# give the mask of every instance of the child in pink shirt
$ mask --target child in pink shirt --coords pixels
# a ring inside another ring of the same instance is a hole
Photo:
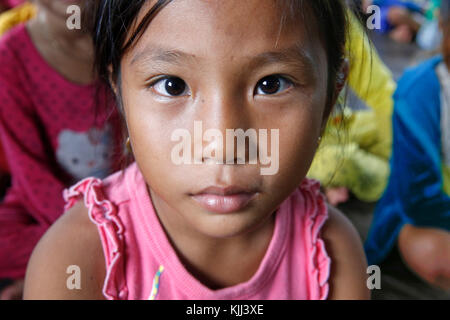
[[[24,298],[31,299],[368,299],[365,259],[360,240],[352,225],[337,211],[327,206],[316,182],[305,178],[329,115],[345,82],[347,66],[344,60],[346,9],[342,1],[260,0],[203,1],[199,0],[146,1],[142,2],[98,0],[94,34],[99,75],[115,90],[129,137],[127,145],[135,161],[128,168],[105,179],[87,178],[64,192],[67,211],[40,241],[33,254],[27,271]]]
[[[37,1],[39,15],[25,25],[20,25],[3,36],[0,41],[0,136],[11,174],[12,184],[0,205],[0,278],[23,279],[28,260],[35,245],[51,224],[59,218],[64,209],[63,189],[81,179],[90,176],[104,177],[112,172],[114,144],[118,137],[111,112],[106,109],[107,95],[100,93],[92,75],[93,58],[89,58],[90,37],[78,31],[67,31],[65,12],[55,12],[48,1]],[[73,46],[71,55],[61,49],[70,41]],[[75,52],[76,46],[87,51]]]

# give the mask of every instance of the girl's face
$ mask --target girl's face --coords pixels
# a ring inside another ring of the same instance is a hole
[[[158,13],[134,48],[128,51],[122,60],[120,89],[134,156],[148,185],[156,209],[162,221],[201,235],[216,238],[234,237],[253,230],[264,223],[284,200],[298,187],[308,170],[317,147],[321,130],[326,122],[327,56],[317,34],[307,33],[317,29],[311,24],[307,29],[300,17],[293,24],[289,20],[280,31],[281,15],[274,1],[251,0],[209,1],[202,0],[180,1],[174,0]],[[233,149],[226,150],[226,129],[254,130],[258,135],[263,129],[268,131],[267,146],[258,149],[279,150],[279,155],[272,153],[272,165],[278,160],[279,169],[274,175],[261,175],[261,168],[268,168],[268,164],[236,164],[212,164],[211,158],[195,155],[194,148],[200,146],[223,154],[223,159],[235,156]],[[187,130],[191,136],[191,153],[185,149],[193,163],[177,165],[173,158],[173,150],[182,140],[171,141],[172,134],[181,129]],[[196,121],[201,122],[203,135],[209,129],[219,130],[224,138],[222,148],[218,140],[195,142],[194,125]],[[138,23],[155,2],[151,0],[141,11]],[[278,129],[279,144],[271,132]],[[203,164],[194,164],[195,160],[203,160]]]

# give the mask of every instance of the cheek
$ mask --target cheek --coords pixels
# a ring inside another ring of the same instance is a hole
[[[285,180],[294,185],[298,185],[306,175],[308,171],[318,146],[318,141],[321,131],[326,100],[325,87],[318,89],[308,102],[305,100],[287,110],[285,116],[279,119],[280,136],[279,147],[279,171],[280,175],[272,178],[279,182]]]
[[[132,92],[123,95],[123,101],[128,131],[132,145],[134,155],[141,168],[147,167],[150,169],[163,170],[169,168],[172,163],[170,158],[171,152],[171,145],[170,141],[171,135],[177,124],[177,121],[170,121],[165,117],[165,113],[155,109],[144,96],[136,92]],[[125,87],[123,92],[126,93]]]
[[[316,150],[318,143],[318,137],[320,132],[321,120],[316,113],[306,112],[301,112],[297,113],[297,117],[292,116],[291,121],[286,121],[282,130],[280,130],[280,168],[287,171],[295,170],[301,174],[305,174],[308,169]]]
[[[172,128],[169,126],[170,122],[160,120],[158,116],[148,112],[139,113],[129,112],[128,122],[130,139],[132,143],[133,155],[147,183],[157,195],[169,203],[176,203],[180,201],[179,197],[182,193],[179,188],[185,186],[184,180],[185,175],[179,166],[174,165],[171,159],[172,142],[170,140]]]
[[[128,119],[129,133],[133,148],[133,151],[136,159],[139,163],[152,165],[154,167],[163,167],[167,168],[171,166],[171,157],[170,159],[172,144],[170,140],[171,134],[174,129],[169,125],[171,124],[161,120],[156,116],[150,113],[131,113]]]
[[[317,116],[317,112],[312,112],[308,110],[302,109],[302,106],[297,106],[297,110],[288,113],[283,122],[283,126],[280,128],[279,159],[279,169],[277,174],[272,176],[264,176],[264,189],[270,192],[270,199],[277,199],[281,201],[287,197],[291,192],[299,186],[309,170],[311,163],[318,145],[318,138],[320,131],[321,118]]]

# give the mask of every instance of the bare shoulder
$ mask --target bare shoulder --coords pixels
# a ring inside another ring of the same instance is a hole
[[[82,201],[80,201],[58,219],[41,239],[34,250],[29,262],[25,279],[24,299],[103,299],[102,292],[102,287],[105,274],[105,268],[103,251],[97,227],[90,221],[87,210]]]
[[[333,207],[328,206],[329,218],[324,225],[322,231],[322,237],[325,242],[327,251],[331,259],[331,271],[329,283],[330,287],[329,299],[370,299],[370,293],[366,285],[367,278],[367,263],[360,236],[350,221],[340,211]]]

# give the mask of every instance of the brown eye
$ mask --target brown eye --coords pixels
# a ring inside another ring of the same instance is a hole
[[[181,79],[177,77],[165,77],[167,78],[160,79],[151,86],[157,93],[163,96],[170,96],[174,97],[186,95],[187,93],[186,92],[188,88],[186,83]]]
[[[255,90],[255,94],[266,95],[273,95],[281,92],[289,88],[292,84],[292,82],[288,80],[281,76],[274,75],[263,78],[259,81],[257,85]]]

